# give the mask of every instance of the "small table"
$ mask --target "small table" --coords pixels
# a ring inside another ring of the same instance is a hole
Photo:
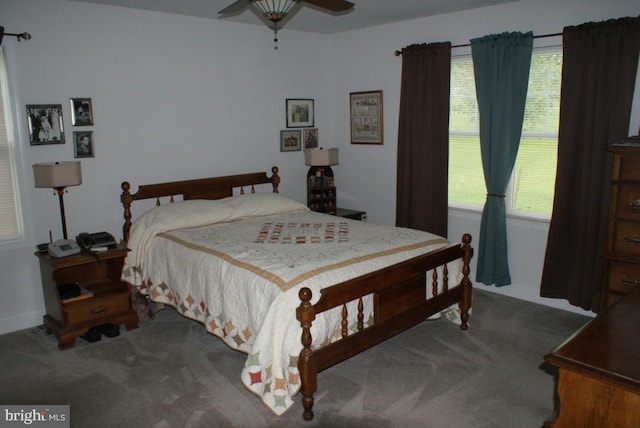
[[[640,287],[626,296],[587,324],[553,352],[545,356],[545,360],[559,368],[559,377],[557,387],[559,403],[553,420],[545,422],[544,427],[611,427],[622,428],[640,427]]]
[[[358,220],[362,221],[366,221],[367,215],[365,211],[355,210],[337,207],[335,215],[340,217]]]
[[[43,320],[47,334],[53,333],[58,339],[60,349],[66,349],[74,346],[76,337],[85,334],[91,327],[106,323],[118,325],[124,323],[127,330],[138,328],[137,314],[130,307],[130,287],[120,279],[124,261],[128,250],[122,243],[106,251],[98,253],[83,252],[63,258],[55,258],[46,253],[34,253],[39,260],[46,313]],[[62,284],[78,284],[82,294],[69,298],[64,298],[60,295],[58,286]]]

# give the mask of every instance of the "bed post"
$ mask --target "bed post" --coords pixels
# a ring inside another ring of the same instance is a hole
[[[271,180],[273,188],[273,193],[279,193],[279,186],[281,178],[278,176],[279,169],[277,166],[273,166],[272,169],[272,175]]]
[[[302,331],[301,340],[303,347],[299,357],[298,366],[301,382],[302,403],[304,408],[303,417],[306,420],[312,420],[314,415],[312,409],[314,401],[313,395],[317,388],[317,368],[315,359],[311,348],[312,338],[310,329],[312,323],[315,318],[315,312],[313,307],[310,302],[313,294],[309,288],[305,287],[299,291],[299,297],[302,302],[296,310],[296,315],[302,326]]]
[[[123,226],[123,238],[126,243],[128,241],[130,229],[132,224],[131,220],[132,216],[130,208],[133,198],[129,191],[130,189],[130,183],[126,181],[121,184],[122,193],[121,196],[121,202],[124,208],[124,214],[125,222]]]
[[[467,330],[468,328],[469,311],[472,304],[472,284],[469,278],[470,270],[470,261],[473,255],[473,250],[470,244],[471,244],[472,238],[470,234],[465,233],[462,238],[463,259],[463,266],[462,268],[463,278],[461,283],[462,287],[462,297],[459,304],[461,320],[461,324],[460,326],[461,330]]]

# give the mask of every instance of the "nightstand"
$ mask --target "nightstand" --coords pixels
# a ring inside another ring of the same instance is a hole
[[[128,249],[122,243],[111,249],[95,253],[85,252],[62,258],[55,258],[46,253],[34,253],[39,260],[46,313],[43,319],[47,334],[53,333],[58,339],[60,349],[66,349],[74,346],[76,337],[83,335],[92,327],[107,323],[118,325],[125,323],[127,331],[138,327],[137,314],[130,308],[130,288],[120,278],[124,262]],[[79,284],[80,294],[72,297],[62,296],[58,291],[70,284]]]
[[[367,215],[365,211],[354,210],[343,208],[338,207],[336,211],[335,215],[340,217],[358,220],[363,221],[367,221]]]

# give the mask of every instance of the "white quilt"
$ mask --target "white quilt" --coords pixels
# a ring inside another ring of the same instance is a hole
[[[298,290],[308,286],[313,292],[312,304],[318,300],[321,289],[441,247],[448,243],[444,238],[416,230],[377,225],[311,212],[303,205],[276,193],[237,196],[215,201],[202,200],[179,202],[155,208],[142,216],[133,225],[128,243],[130,249],[122,275],[123,279],[140,288],[155,301],[171,305],[186,316],[202,322],[208,331],[220,337],[230,346],[249,354],[240,378],[246,387],[258,395],[275,414],[283,414],[293,403],[293,397],[300,387],[297,360],[302,347],[300,342],[301,328],[295,316],[295,308],[299,305]],[[317,317],[312,328],[313,348],[340,339],[340,308]],[[460,279],[460,266],[449,266],[450,282],[455,285]],[[356,302],[349,309],[351,331],[355,330]],[[365,299],[365,322],[372,314],[371,299]]]

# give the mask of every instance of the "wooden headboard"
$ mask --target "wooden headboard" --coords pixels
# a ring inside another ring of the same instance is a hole
[[[252,173],[217,177],[153,184],[140,186],[135,194],[130,193],[131,184],[126,181],[121,184],[122,193],[121,200],[124,210],[123,239],[128,242],[130,229],[132,225],[131,203],[136,200],[151,199],[156,198],[156,206],[161,205],[161,198],[168,197],[171,204],[176,197],[181,195],[183,200],[202,199],[220,199],[232,196],[234,188],[239,188],[241,194],[245,194],[244,187],[250,187],[252,193],[255,193],[255,185],[271,183],[273,187],[273,192],[278,193],[280,180],[277,166],[271,168],[272,176],[268,176],[266,172]]]

